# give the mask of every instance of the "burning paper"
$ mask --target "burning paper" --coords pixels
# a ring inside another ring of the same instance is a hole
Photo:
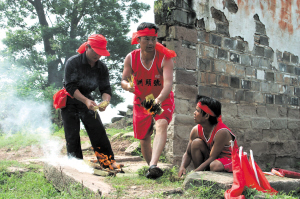
[[[151,114],[154,118],[155,115],[160,115],[164,111],[161,107],[161,104],[157,104],[155,103],[155,99],[153,95],[154,94],[149,94],[151,95],[146,96],[144,101],[141,103],[144,108],[146,109],[147,113]]]

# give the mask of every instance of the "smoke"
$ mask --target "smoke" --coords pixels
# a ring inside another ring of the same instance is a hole
[[[31,74],[26,70],[11,64],[0,61],[0,135],[2,134],[4,138],[19,133],[23,134],[25,139],[28,137],[38,140],[38,145],[32,145],[31,147],[34,152],[43,153],[43,160],[57,165],[57,163],[72,167],[78,170],[78,171],[92,173],[93,169],[88,166],[81,160],[73,159],[69,159],[61,154],[61,151],[65,143],[62,139],[56,138],[52,135],[51,111],[52,101],[43,98],[42,91],[38,90],[39,89],[34,90],[35,86],[33,85],[28,85],[28,79]]]

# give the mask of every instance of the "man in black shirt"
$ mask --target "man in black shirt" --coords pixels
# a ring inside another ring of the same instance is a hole
[[[75,158],[83,159],[80,141],[80,119],[84,125],[90,139],[93,149],[100,154],[102,153],[114,160],[114,154],[111,147],[110,142],[106,134],[106,132],[99,115],[94,112],[96,106],[99,107],[91,96],[91,92],[95,90],[98,87],[102,96],[103,102],[109,102],[111,98],[112,93],[110,85],[108,69],[104,63],[98,59],[102,56],[109,56],[110,54],[106,49],[107,40],[101,34],[94,34],[89,37],[87,42],[83,43],[76,52],[81,53],[73,56],[67,60],[65,68],[64,86],[68,92],[73,98],[68,96],[67,99],[66,107],[61,109],[62,118],[65,132],[66,144],[68,156],[77,157]],[[117,168],[117,164],[113,161],[112,167]],[[98,109],[105,112],[106,106]]]

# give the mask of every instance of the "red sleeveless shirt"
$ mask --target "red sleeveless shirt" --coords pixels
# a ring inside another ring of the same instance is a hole
[[[135,89],[134,96],[134,104],[139,104],[144,100],[146,96],[152,93],[153,94],[155,98],[157,98],[163,88],[163,76],[162,63],[165,57],[165,55],[156,51],[155,50],[155,54],[151,67],[148,69],[144,66],[141,60],[141,49],[138,49],[131,52],[131,64],[133,72]],[[170,98],[170,93],[169,96]]]
[[[220,130],[225,129],[230,132],[234,140],[234,144],[233,148],[234,150],[238,150],[238,146],[237,144],[236,137],[231,131],[224,123],[220,122],[218,122],[218,123],[214,128],[211,134],[210,138],[207,139],[204,134],[203,129],[203,128],[199,123],[198,126],[198,136],[206,143],[209,150],[211,151],[212,148],[214,143],[214,139],[216,135]],[[229,144],[228,146],[224,146],[224,147],[218,158],[227,157],[231,159],[232,148]]]

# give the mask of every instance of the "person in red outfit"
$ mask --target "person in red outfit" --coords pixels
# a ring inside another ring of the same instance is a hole
[[[202,171],[206,170],[215,171],[223,171],[232,172],[232,165],[231,154],[232,150],[238,150],[237,142],[235,136],[227,126],[222,122],[221,117],[221,103],[213,98],[197,95],[197,104],[196,109],[194,113],[194,119],[197,124],[191,131],[188,145],[186,151],[183,156],[181,165],[179,169],[178,176],[180,177],[186,173],[186,169],[192,161],[194,165],[195,169],[194,171]],[[233,148],[231,145],[231,141],[233,141]]]
[[[149,166],[150,166],[146,175],[147,178],[155,179],[163,175],[163,172],[157,165],[160,156],[165,146],[167,137],[167,128],[172,118],[175,106],[174,103],[174,98],[172,90],[173,76],[173,62],[171,58],[176,56],[175,52],[166,48],[161,44],[157,42],[157,34],[158,28],[155,24],[143,22],[137,27],[137,32],[133,33],[132,44],[139,44],[140,48],[129,53],[124,60],[124,67],[121,84],[122,88],[127,91],[134,93],[133,124],[135,138],[140,140],[142,154]],[[164,110],[162,114],[153,116],[149,113],[146,110],[141,104],[150,93],[155,97],[155,104],[161,104],[162,109]],[[153,126],[154,124],[153,117],[155,121],[156,132],[153,144],[153,150],[151,147],[151,136],[153,132]],[[133,87],[128,80],[131,79],[132,74],[134,78]]]

